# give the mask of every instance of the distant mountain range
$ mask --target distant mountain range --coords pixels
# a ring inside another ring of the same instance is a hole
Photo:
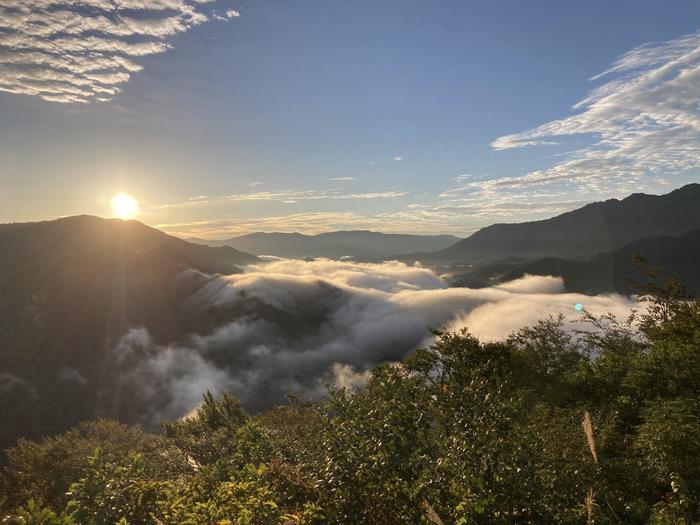
[[[636,240],[616,250],[598,253],[593,256],[568,259],[550,257],[524,263],[508,262],[482,266],[452,278],[452,284],[456,286],[483,287],[513,280],[527,275],[550,275],[562,277],[567,291],[589,294],[616,292],[624,294],[639,293],[639,289],[635,284],[646,284],[650,278],[645,271],[655,268],[661,270],[661,279],[672,276],[679,279],[686,286],[689,294],[695,296],[700,294],[700,229],[690,231],[678,236],[666,236],[652,237]]]
[[[496,224],[482,229],[470,236],[445,249],[427,253],[409,253],[395,257],[408,262],[419,261],[428,264],[447,265],[457,263],[480,264],[496,263],[508,258],[517,258],[532,260],[548,257],[571,258],[615,250],[638,239],[662,236],[677,236],[691,230],[700,228],[700,184],[689,184],[668,194],[659,196],[643,194],[634,194],[622,200],[612,199],[587,205],[579,209],[545,220],[511,224]]]
[[[417,235],[389,234],[360,230],[353,231],[341,231],[312,235],[306,235],[298,233],[254,233],[223,240],[210,240],[190,237],[188,241],[214,246],[230,246],[242,251],[259,255],[267,255],[288,258],[324,257],[334,259],[349,257],[360,259],[379,259],[410,251],[435,251],[449,248],[461,239],[451,235]]]
[[[262,331],[272,326],[291,341],[301,340],[322,325],[329,313],[320,303],[302,297],[303,308],[288,312],[240,291],[241,300],[221,306],[195,300],[210,292],[209,286],[224,286],[211,275],[238,273],[242,266],[261,261],[249,252],[286,257],[353,257],[357,259],[394,259],[391,253],[414,252],[402,260],[454,265],[450,269],[470,268],[453,279],[455,285],[486,286],[528,274],[563,276],[567,290],[591,293],[633,290],[626,279],[645,280],[633,261],[634,253],[682,279],[696,295],[700,290],[700,185],[692,184],[662,196],[636,194],[625,199],[595,203],[545,221],[490,226],[463,240],[448,236],[391,235],[362,231],[339,232],[310,236],[298,234],[253,234],[207,246],[176,238],[138,222],[79,216],[44,222],[0,225],[0,448],[11,445],[18,436],[34,437],[58,432],[82,420],[103,416],[139,423],[144,403],[120,383],[119,370],[125,358],[115,350],[128,330],[145,326],[156,348],[175,349],[181,342],[201,336],[241,319],[255,319]],[[343,300],[343,289],[321,284],[319,290],[333,300]],[[234,351],[211,354],[211,359],[232,359],[241,357]]]

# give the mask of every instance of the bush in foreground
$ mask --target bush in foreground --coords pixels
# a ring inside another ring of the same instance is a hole
[[[84,423],[67,433],[38,442],[22,441],[8,452],[9,464],[2,477],[4,523],[23,524],[271,524],[358,523],[380,524],[637,523],[680,524],[700,521],[700,301],[681,300],[670,287],[656,292],[647,313],[622,323],[610,318],[588,318],[592,330],[574,336],[563,331],[561,319],[546,319],[497,343],[484,343],[467,333],[437,333],[435,345],[415,352],[402,363],[376,367],[365,389],[356,392],[330,388],[326,399],[314,402],[297,399],[266,413],[249,417],[229,394],[217,399],[207,393],[200,411],[187,420],[166,423],[160,437],[108,421]]]

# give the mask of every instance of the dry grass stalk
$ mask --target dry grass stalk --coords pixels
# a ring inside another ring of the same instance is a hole
[[[597,466],[598,460],[596,446],[590,414],[588,411],[585,411],[582,423],[583,430],[586,437],[587,443],[594,462]],[[593,525],[593,518],[594,496],[593,487],[589,487],[586,497],[585,503],[587,514],[587,525]]]
[[[445,525],[434,509],[426,500],[423,500],[423,506],[426,512],[426,516],[430,522],[436,525]]]
[[[593,514],[594,496],[593,489],[591,486],[588,491],[585,502],[586,506],[587,514],[587,525],[593,525],[594,521],[593,520]]]
[[[590,415],[586,410],[582,424],[584,432],[586,436],[588,446],[593,458],[595,464],[599,463],[596,450],[596,445],[593,433],[593,429],[591,420]]]

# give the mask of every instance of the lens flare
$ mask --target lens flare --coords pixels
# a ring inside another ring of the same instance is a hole
[[[131,196],[125,193],[117,193],[111,200],[112,211],[114,216],[124,220],[133,218],[138,212],[138,202]]]

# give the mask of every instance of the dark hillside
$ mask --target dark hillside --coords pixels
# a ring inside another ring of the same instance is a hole
[[[94,416],[100,393],[110,382],[110,372],[103,354],[130,327],[146,326],[158,341],[170,341],[182,335],[191,323],[182,306],[183,300],[197,284],[197,274],[181,275],[187,268],[209,273],[238,273],[240,265],[256,262],[257,258],[229,247],[214,248],[189,243],[134,221],[108,220],[86,215],[46,222],[0,225],[0,396],[2,427],[28,434],[63,429],[67,423]],[[0,446],[7,445],[11,436],[1,433]]]

